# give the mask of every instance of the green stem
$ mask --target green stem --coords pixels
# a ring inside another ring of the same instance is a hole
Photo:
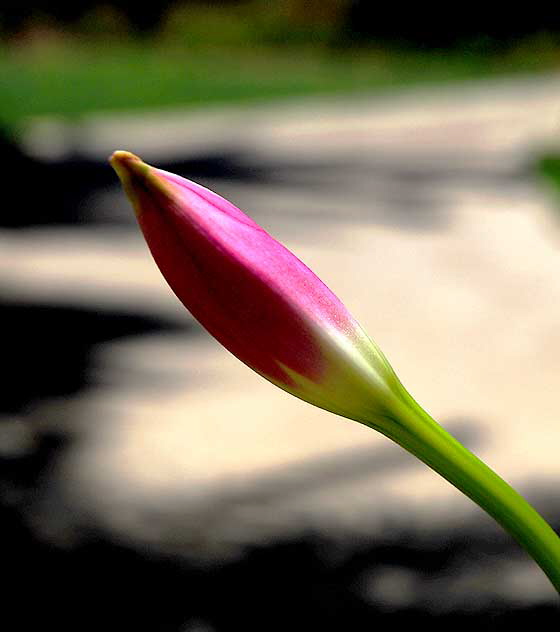
[[[560,593],[560,539],[553,529],[521,495],[431,418],[407,393],[405,401],[399,402],[388,426],[375,424],[375,428],[381,431],[428,465],[481,507],[512,535],[545,572],[555,589]]]

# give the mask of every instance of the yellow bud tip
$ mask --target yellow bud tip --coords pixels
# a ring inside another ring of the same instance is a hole
[[[138,192],[146,188],[146,180],[150,173],[152,168],[135,155],[130,152],[122,150],[117,150],[110,157],[109,162],[116,172],[121,182],[126,193],[132,202],[135,211],[138,215],[140,211],[138,196]]]
[[[125,185],[125,181],[135,177],[141,179],[145,178],[148,174],[150,170],[150,166],[145,163],[137,156],[128,151],[120,150],[116,150],[112,155],[109,160],[110,163],[123,183]]]

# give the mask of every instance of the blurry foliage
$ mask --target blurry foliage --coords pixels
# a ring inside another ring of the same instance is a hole
[[[543,155],[537,162],[537,172],[544,180],[550,184],[558,198],[560,201],[560,153],[552,153]]]
[[[237,0],[206,2],[160,0],[140,6],[131,0],[89,0],[79,3],[63,0],[0,0],[0,76],[3,92],[0,102],[0,122],[10,127],[33,115],[77,116],[92,111],[185,106],[309,95],[356,92],[423,82],[437,82],[509,73],[557,69],[560,65],[560,46],[557,40],[560,20],[528,7],[510,10],[498,20],[472,9],[450,13],[423,5],[419,8],[384,5],[357,0]]]
[[[334,38],[337,25],[335,18],[338,12],[313,10],[313,6],[319,6],[317,2],[310,2],[305,5],[299,2],[280,2],[273,0],[264,6],[262,1],[244,2],[225,5],[221,3],[217,6],[185,4],[178,4],[169,12],[163,34],[176,42],[197,46],[206,46],[210,43],[220,46],[313,46],[326,44]],[[324,7],[341,5],[345,3],[332,1],[324,3]]]
[[[40,45],[27,47],[23,50],[0,51],[0,74],[2,78],[2,98],[0,102],[0,122],[12,126],[30,116],[51,115],[76,117],[89,112],[181,106],[201,106],[209,104],[234,103],[299,96],[358,93],[375,89],[392,89],[413,84],[446,81],[496,75],[508,71],[523,71],[543,67],[542,57],[503,58],[494,62],[483,57],[443,56],[425,53],[409,56],[399,53],[389,54],[383,51],[370,51],[358,54],[348,51],[335,55],[319,55],[304,51],[288,50],[282,53],[267,49],[236,50],[206,49],[186,50],[182,47],[157,44],[148,47],[132,42],[114,43],[110,46],[98,46],[94,42],[62,41],[52,38]]]

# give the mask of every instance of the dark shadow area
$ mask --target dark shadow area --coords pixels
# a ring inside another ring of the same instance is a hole
[[[118,185],[118,179],[108,163],[91,160],[79,155],[69,155],[58,161],[46,162],[26,155],[15,142],[0,133],[0,158],[4,171],[3,177],[10,186],[5,189],[4,208],[8,210],[0,217],[0,226],[6,228],[21,228],[50,225],[68,225],[90,223],[115,223],[134,224],[133,213],[122,214],[113,209],[99,216],[89,203],[92,196],[99,192]],[[192,179],[204,178],[225,179],[243,182],[273,182],[272,170],[249,164],[237,155],[210,155],[182,161],[158,164],[160,168],[178,173]]]
[[[521,5],[507,12],[493,11],[480,5],[468,6],[413,5],[404,12],[401,7],[386,5],[381,12],[379,6],[366,0],[354,0],[347,11],[343,39],[350,45],[369,43],[388,44],[406,49],[439,50],[443,52],[451,50],[480,51],[491,53],[507,50],[524,39],[544,35],[557,38],[560,30],[560,19],[557,12],[542,5],[531,6]]]
[[[60,162],[42,162],[26,155],[15,142],[5,136],[0,135],[0,161],[3,167],[5,187],[4,192],[4,210],[0,224],[3,228],[21,228],[45,225],[74,224],[88,221],[86,201],[91,194],[101,188],[109,186],[114,182],[111,171],[106,165],[81,159],[77,157],[70,157]]]
[[[7,507],[16,507],[24,513],[41,495],[50,483],[49,475],[54,465],[70,446],[73,439],[57,423],[44,428],[30,412],[55,397],[71,401],[96,383],[89,374],[91,355],[97,345],[113,340],[165,330],[177,330],[178,326],[147,315],[136,315],[108,310],[15,302],[3,299],[0,303],[0,317],[3,324],[1,342],[4,365],[4,378],[0,398],[0,413],[4,418],[0,420],[0,503],[3,512],[8,512],[5,520],[0,520],[0,529],[3,543],[10,542],[10,511]],[[55,416],[61,421],[66,413],[58,409]]]
[[[11,302],[4,300],[0,302],[0,314],[3,325],[2,334],[2,345],[4,364],[7,368],[0,400],[0,412],[15,414],[45,398],[73,395],[86,386],[86,374],[92,349],[102,342],[164,330],[178,330],[177,325],[164,322],[152,316],[131,314],[84,308]]]
[[[430,153],[425,156],[368,156],[367,162],[356,160],[326,160],[319,162],[300,160],[258,161],[241,151],[237,153],[203,155],[188,159],[159,163],[158,167],[197,181],[208,182],[219,191],[219,181],[240,183],[257,186],[276,186],[291,192],[324,192],[332,202],[332,209],[325,208],[321,214],[320,222],[363,221],[423,229],[439,226],[447,220],[443,214],[445,198],[444,186],[452,185],[494,187],[511,187],[530,180],[533,176],[530,165],[516,166],[491,170],[487,165],[476,166],[468,156]],[[106,162],[98,162],[74,155],[55,162],[44,162],[25,155],[16,144],[4,138],[0,143],[0,159],[4,165],[5,178],[10,185],[5,192],[5,212],[0,219],[0,227],[21,228],[46,225],[115,224],[133,225],[134,219],[123,196],[112,196],[98,204],[91,203],[94,196],[108,190],[118,190],[117,178]],[[294,208],[293,215],[304,217],[309,214],[303,202]],[[345,203],[350,195],[354,203],[350,210]],[[289,211],[282,211],[287,218],[293,214]],[[253,214],[258,217],[260,210],[254,209]]]
[[[25,631],[36,626],[68,630],[105,628],[109,620],[125,625],[131,617],[126,608],[134,606],[140,621],[144,613],[131,593],[129,601],[118,596],[144,579],[137,567],[144,568],[145,557],[103,541],[96,532],[91,535],[92,543],[80,548],[66,551],[54,547],[41,539],[35,524],[36,510],[52,492],[52,471],[66,451],[72,447],[73,438],[57,427],[43,428],[28,411],[51,398],[61,397],[71,399],[93,385],[88,372],[91,354],[97,345],[113,340],[165,330],[178,330],[177,326],[154,317],[107,310],[12,302],[3,300],[0,305],[0,313],[3,325],[2,346],[5,374],[0,400],[0,412],[6,416],[0,422],[0,545],[6,589],[3,594],[3,604],[10,604],[8,608],[2,608],[1,626]],[[170,562],[162,565],[156,564],[150,572],[150,581],[158,582],[158,574],[165,576],[167,586],[172,584],[163,568],[174,567]],[[104,586],[113,594],[111,600]],[[184,590],[178,586],[175,595]]]
[[[120,541],[87,516],[79,519],[80,537],[53,543],[36,523],[45,512],[68,512],[70,524],[73,508],[50,502],[53,469],[61,455],[70,448],[72,439],[56,430],[33,428],[33,444],[10,455],[4,444],[0,464],[0,546],[6,583],[1,620],[18,629],[98,630],[103,629],[174,632],[208,630],[213,631],[364,630],[398,624],[424,624],[436,630],[479,628],[506,632],[514,622],[552,627],[560,611],[547,603],[523,606],[484,592],[489,577],[499,578],[501,562],[523,558],[515,542],[474,520],[457,528],[440,527],[436,533],[427,533],[408,518],[387,518],[386,528],[373,537],[353,534],[327,539],[328,524],[320,532],[303,527],[290,536],[242,546],[242,555],[212,561],[197,560],[186,544],[182,551],[167,555],[137,540]],[[6,335],[3,344],[12,382],[4,386],[1,410],[14,414],[49,397],[74,395],[87,386],[86,372],[90,350],[100,342],[162,330],[169,326],[153,318],[120,313],[4,302],[1,309]],[[270,513],[279,499],[318,490],[329,484],[388,472],[414,462],[402,453],[374,455],[366,450],[349,454],[335,454],[316,463],[297,463],[291,472],[269,473],[256,487],[224,497],[216,506],[215,521],[224,525],[235,520],[235,509],[248,504]],[[465,423],[453,430],[468,444],[476,437]],[[541,492],[539,505],[555,507],[555,493]],[[174,539],[182,528],[179,521],[169,529]],[[560,507],[553,512],[553,524],[560,526]],[[211,544],[212,529],[205,536]],[[379,507],[381,518],[387,509]]]
[[[279,14],[280,20],[276,26],[271,26],[270,20],[258,20],[252,26],[259,26],[262,31],[257,40],[284,46],[315,38],[333,46],[347,45],[360,46],[381,44],[428,50],[478,49],[490,52],[511,47],[521,40],[545,33],[550,36],[559,35],[560,21],[557,12],[543,5],[511,7],[507,12],[489,9],[480,5],[447,8],[434,5],[411,6],[404,12],[400,6],[386,5],[382,8],[366,0],[350,0],[330,4],[321,11],[321,3],[293,2]],[[78,4],[67,0],[4,0],[0,5],[0,22],[8,34],[17,35],[29,21],[39,15],[73,27],[99,4],[97,0],[87,0]],[[146,6],[143,11],[138,11],[137,4],[129,0],[107,0],[105,4],[117,10],[123,22],[138,36],[158,33],[170,9],[181,4],[178,0],[163,0]],[[251,8],[258,15],[260,6],[237,0],[220,0],[208,4],[229,7],[234,10],[239,5]],[[319,22],[319,26],[331,26],[323,35],[319,29],[312,29],[310,23],[313,19]],[[277,3],[271,3],[270,12],[278,12]]]
[[[375,536],[349,534],[330,539],[328,524],[317,530],[302,527],[290,536],[268,539],[265,544],[242,544],[240,555],[212,561],[197,558],[188,545],[167,555],[135,538],[118,540],[92,517],[78,516],[79,538],[55,537],[56,546],[36,523],[45,512],[67,512],[71,524],[73,508],[50,502],[53,467],[72,440],[63,434],[35,429],[33,445],[26,451],[10,455],[5,452],[0,460],[0,549],[6,583],[1,620],[21,630],[42,629],[97,631],[104,629],[170,632],[292,630],[369,630],[376,626],[424,624],[437,632],[454,628],[465,631],[475,624],[483,630],[508,631],[513,622],[551,627],[560,611],[549,604],[523,606],[483,593],[487,576],[499,577],[499,563],[523,557],[515,543],[473,519],[458,528],[441,527],[429,534],[407,516],[386,518],[386,528],[372,527]],[[42,358],[29,377],[29,391],[7,400],[4,410],[16,411],[26,399],[36,402],[56,395],[77,393],[83,384],[89,349],[100,342],[156,330],[165,325],[149,318],[55,307],[3,304],[3,315],[16,352],[10,357],[13,364],[21,354],[20,380],[23,385],[33,358]],[[414,464],[404,453],[374,453],[367,450],[334,454],[315,463],[297,463],[291,471],[270,472],[254,487],[218,499],[214,520],[226,527],[235,520],[235,509],[249,504],[269,514],[279,500],[321,489],[330,484],[366,476],[379,475]],[[163,546],[168,535],[175,540],[185,527],[168,515],[158,539]],[[465,423],[453,431],[469,444],[476,437]],[[543,494],[539,503],[550,508],[556,500]],[[473,593],[472,578],[480,576],[479,587]],[[213,529],[203,535],[211,545]],[[386,508],[379,507],[380,517],[386,515]]]
[[[513,543],[481,537],[476,525],[466,524],[462,529],[437,533],[431,539],[417,535],[413,526],[391,525],[384,540],[349,541],[338,548],[315,533],[303,533],[293,538],[250,549],[241,560],[203,567],[187,563],[179,557],[160,556],[91,533],[88,541],[71,550],[61,550],[38,540],[18,516],[4,509],[2,513],[4,576],[9,579],[4,592],[3,619],[18,623],[17,629],[51,628],[61,630],[87,630],[112,629],[178,632],[195,628],[222,631],[301,630],[370,630],[378,624],[383,629],[399,624],[428,625],[435,631],[472,629],[473,624],[482,630],[509,631],[514,623],[554,628],[560,611],[552,605],[519,606],[508,602],[484,597],[484,571],[501,555],[518,557]],[[474,593],[460,589],[462,579],[481,573],[481,588]],[[388,591],[379,587],[390,573],[402,580],[402,595],[398,583]]]
[[[93,0],[77,3],[66,0],[3,0],[0,6],[0,21],[7,32],[16,35],[32,20],[39,14],[68,25],[75,25],[97,6],[98,2]],[[120,11],[130,27],[140,35],[145,35],[155,32],[161,25],[167,10],[173,5],[173,0],[160,0],[156,3],[146,5],[142,11],[138,11],[137,5],[129,0],[110,0],[107,4]]]

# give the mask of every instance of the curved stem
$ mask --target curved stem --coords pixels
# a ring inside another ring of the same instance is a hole
[[[560,538],[550,526],[530,504],[507,483],[438,424],[407,394],[406,402],[399,402],[389,428],[380,430],[425,463],[475,502],[513,536],[545,572],[555,589],[560,593]],[[377,422],[375,428],[380,429]]]

